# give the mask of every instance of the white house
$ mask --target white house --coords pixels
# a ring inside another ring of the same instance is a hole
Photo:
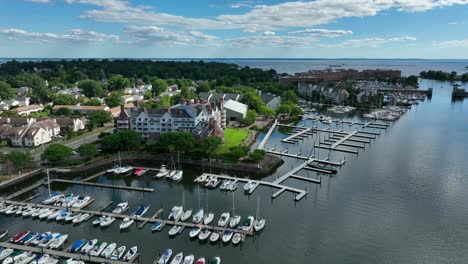
[[[19,115],[28,115],[35,112],[39,112],[43,110],[45,110],[44,109],[43,105],[27,105],[29,106],[24,106],[12,109],[11,111],[18,114]]]

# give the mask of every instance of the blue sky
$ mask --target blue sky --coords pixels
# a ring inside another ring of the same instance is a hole
[[[306,1],[254,0],[54,0],[0,0],[0,57],[88,57],[213,58],[445,58],[468,59],[468,0],[322,0]]]

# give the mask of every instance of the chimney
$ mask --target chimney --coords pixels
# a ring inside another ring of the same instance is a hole
[[[125,108],[123,104],[121,104],[120,107],[120,111],[123,112],[125,111]]]

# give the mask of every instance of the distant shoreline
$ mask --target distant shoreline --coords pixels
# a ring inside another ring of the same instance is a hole
[[[85,60],[94,59],[101,60],[105,59],[114,60],[124,59],[135,60],[177,60],[175,61],[186,60],[190,61],[209,60],[225,61],[234,60],[258,60],[279,61],[283,61],[294,60],[298,61],[317,60],[331,61],[340,60],[401,60],[406,61],[410,60],[427,61],[468,61],[468,58],[464,59],[454,59],[446,58],[436,59],[414,58],[150,58],[128,57],[70,57],[66,58],[54,57],[0,57],[0,60],[72,60],[81,59]]]

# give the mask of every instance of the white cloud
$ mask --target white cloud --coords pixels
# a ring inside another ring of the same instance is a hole
[[[289,32],[289,34],[300,34],[312,36],[322,38],[330,38],[344,36],[353,34],[353,32],[349,30],[338,30],[318,29],[303,29],[305,30],[301,30]]]
[[[0,29],[0,35],[14,40],[21,40],[29,42],[46,42],[55,41],[78,42],[102,42],[110,40],[111,41],[119,41],[119,36],[100,33],[92,31],[88,31],[79,29],[74,29],[67,31],[63,34],[48,33],[34,32],[30,32],[20,29],[10,28],[8,29]]]
[[[159,27],[153,26],[128,26],[123,30],[129,37],[135,40],[135,42],[159,45],[159,44],[182,45],[191,45],[191,46],[215,44],[216,37],[214,36],[208,35],[198,31],[194,31],[184,32],[173,31]]]
[[[50,3],[53,1],[49,0],[24,0],[27,2],[40,3],[45,4]]]
[[[377,47],[386,44],[392,43],[409,42],[414,41],[417,39],[416,38],[409,36],[404,36],[404,37],[382,38],[377,37],[373,38],[356,39],[348,40],[339,43],[333,44],[325,44],[319,45],[319,47],[332,48],[343,48],[366,47]]]
[[[249,36],[237,38],[232,39],[228,40],[228,44],[233,46],[240,47],[247,47],[247,48],[268,46],[273,47],[303,47],[310,46],[312,42],[317,42],[318,39],[307,37],[287,36],[265,35],[258,35],[254,36]]]
[[[441,41],[437,41],[433,42],[433,46],[437,47],[448,48],[453,48],[468,47],[468,39],[464,39],[466,40],[453,40]]]
[[[265,31],[261,34],[267,36],[272,36],[276,35],[276,33],[272,31]]]

